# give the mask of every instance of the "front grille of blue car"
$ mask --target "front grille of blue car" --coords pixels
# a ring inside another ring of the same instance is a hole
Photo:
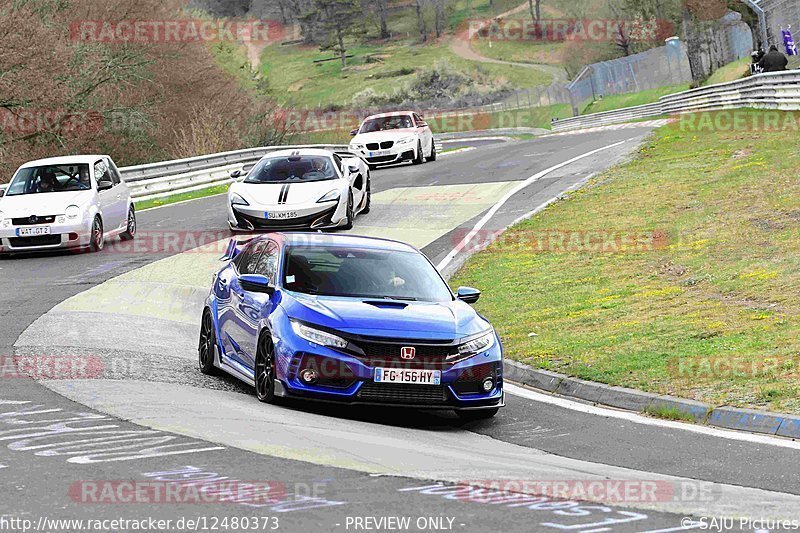
[[[425,385],[411,385],[365,382],[358,393],[359,399],[363,401],[383,403],[410,404],[443,404],[447,402],[447,396],[445,386]]]
[[[370,339],[347,339],[351,341],[351,346],[358,348],[351,353],[369,367],[397,367],[408,368],[441,369],[449,367],[453,363],[447,362],[447,356],[457,354],[457,347],[451,343],[439,344],[421,343],[415,340],[382,342]],[[413,347],[415,351],[414,359],[403,359],[401,356],[402,348]]]

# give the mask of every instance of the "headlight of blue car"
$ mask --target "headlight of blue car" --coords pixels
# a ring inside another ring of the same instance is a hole
[[[345,339],[324,331],[316,329],[295,321],[291,321],[292,328],[295,334],[304,339],[316,344],[342,349],[346,347],[348,343]]]
[[[454,354],[447,357],[447,360],[459,359],[459,360],[468,358],[490,349],[495,344],[495,334],[493,329],[491,329],[486,332],[477,336],[458,346],[458,354]]]

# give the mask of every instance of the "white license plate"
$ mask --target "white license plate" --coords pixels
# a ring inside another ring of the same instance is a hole
[[[369,157],[378,157],[390,155],[391,152],[388,150],[384,150],[380,151],[374,151],[369,153]]]
[[[34,236],[51,235],[51,227],[31,227],[29,228],[18,228],[16,231],[17,236],[23,237],[28,236]]]
[[[265,212],[266,219],[275,220],[282,220],[296,218],[298,217],[298,213],[294,211],[289,212]]]
[[[375,369],[374,380],[377,383],[392,383],[407,384],[430,385],[441,385],[441,371],[437,370],[426,370],[387,368],[380,367]]]

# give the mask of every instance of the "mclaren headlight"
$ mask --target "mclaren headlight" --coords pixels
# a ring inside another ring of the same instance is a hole
[[[337,190],[332,190],[320,198],[317,202],[318,203],[328,202],[333,201],[338,201],[340,198],[340,192],[337,188]]]
[[[345,339],[324,331],[316,329],[295,321],[291,321],[292,328],[295,334],[304,339],[316,344],[342,349],[346,347],[348,343]]]
[[[398,146],[399,145],[403,145],[412,143],[416,140],[415,139],[414,137],[404,137],[397,141]]]
[[[237,205],[248,206],[250,205],[243,197],[236,193],[231,193],[230,196],[230,201],[231,205]]]
[[[82,213],[81,209],[75,205],[71,205],[66,208],[65,213],[66,217],[71,220],[75,220],[81,217]]]
[[[493,329],[490,330],[472,338],[458,346],[458,353],[447,357],[448,360],[457,359],[465,359],[483,352],[491,348],[495,342],[495,333]]]

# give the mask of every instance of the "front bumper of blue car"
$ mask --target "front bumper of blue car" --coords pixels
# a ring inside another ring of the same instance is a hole
[[[345,404],[394,406],[427,409],[441,409],[464,410],[493,409],[504,406],[502,348],[498,339],[489,350],[451,364],[445,356],[457,346],[457,342],[434,342],[384,338],[378,339],[353,336],[348,338],[351,342],[347,349],[335,349],[310,342],[302,338],[290,334],[280,337],[276,345],[277,380],[275,384],[276,395]],[[393,369],[437,372],[436,384],[402,383],[383,383],[376,381],[376,369]],[[414,346],[418,355],[414,360],[404,360],[398,355],[403,346]]]

